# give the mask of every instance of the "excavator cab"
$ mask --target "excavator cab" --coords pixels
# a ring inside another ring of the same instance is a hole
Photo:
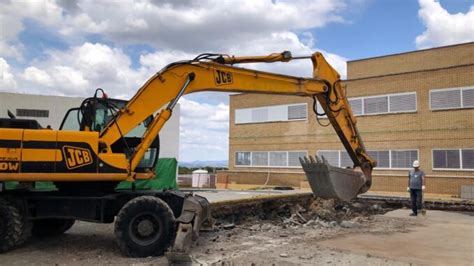
[[[127,105],[128,101],[119,99],[90,97],[84,100],[80,107],[72,108],[68,110],[64,117],[60,126],[60,130],[64,130],[83,131],[87,128],[99,132],[112,120],[117,111]],[[152,114],[149,117],[140,123],[130,132],[114,143],[111,147],[114,153],[123,153],[128,157],[132,156],[134,150],[142,140],[142,136],[147,129],[150,123],[154,119]],[[137,173],[143,173],[149,171],[153,171],[159,158],[160,144],[159,134],[145,153],[136,170]]]

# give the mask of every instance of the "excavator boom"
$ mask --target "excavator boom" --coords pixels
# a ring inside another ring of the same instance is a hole
[[[154,76],[144,85],[126,107],[134,112],[119,117],[110,123],[108,128],[101,133],[101,138],[109,142],[115,141],[120,136],[114,128],[120,128],[126,132],[134,125],[131,121],[141,121],[149,113],[148,108],[156,109],[168,102],[168,107],[161,111],[145,135],[144,140],[138,148],[132,158],[131,169],[136,167],[147,148],[147,139],[153,139],[171,115],[172,107],[182,95],[203,91],[240,92],[305,96],[313,98],[314,102],[319,101],[325,113],[318,114],[314,104],[314,112],[318,115],[326,115],[354,163],[354,167],[361,168],[363,175],[356,171],[341,169],[330,166],[324,158],[301,158],[301,163],[315,196],[338,199],[347,201],[362,193],[366,192],[371,186],[371,177],[372,169],[376,163],[367,153],[357,128],[356,121],[340,81],[340,75],[333,69],[320,52],[309,56],[293,58],[290,52],[284,52],[267,56],[241,57],[206,54],[194,60],[175,63],[168,66]],[[264,62],[262,63],[285,62],[297,59],[311,59],[313,63],[313,78],[301,78],[235,67],[234,64]],[[182,84],[181,88],[174,85],[171,88],[170,84]]]

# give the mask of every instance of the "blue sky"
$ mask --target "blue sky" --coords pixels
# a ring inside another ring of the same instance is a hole
[[[191,58],[202,52],[220,52],[239,55],[260,55],[289,49],[294,54],[308,54],[316,50],[322,50],[333,66],[345,76],[346,61],[351,60],[466,42],[474,40],[474,2],[470,0],[264,0],[221,1],[215,0],[181,0],[177,1],[155,0],[126,0],[115,2],[84,0],[75,1],[59,0],[33,0],[29,1],[0,1],[0,91],[79,96],[89,96],[97,86],[104,88],[114,97],[129,98],[147,78],[168,63],[178,60]],[[186,96],[182,101],[180,159],[184,161],[226,159],[228,155],[228,94],[202,93]],[[308,62],[256,66],[260,69],[296,75],[307,76],[312,72]]]

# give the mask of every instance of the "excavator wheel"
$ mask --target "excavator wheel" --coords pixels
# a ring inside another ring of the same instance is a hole
[[[33,221],[32,233],[34,236],[41,237],[52,237],[60,235],[64,233],[68,230],[74,225],[75,221],[74,219],[58,219],[53,218],[49,219],[42,219]]]
[[[4,199],[0,198],[0,254],[23,244],[29,237],[31,233],[31,223],[27,219],[24,211],[18,205]]]
[[[132,199],[124,205],[117,216],[115,224],[115,232],[116,240],[121,250],[127,255],[133,257],[143,257],[163,255],[165,251],[169,248],[174,238],[176,228],[174,215],[171,209],[165,202],[158,198],[153,196],[143,196]]]

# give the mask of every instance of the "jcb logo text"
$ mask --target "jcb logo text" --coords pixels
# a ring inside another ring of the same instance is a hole
[[[72,169],[80,167],[91,164],[92,163],[92,159],[91,152],[87,149],[68,146],[64,146],[62,150],[66,163],[68,169]]]
[[[5,162],[0,162],[0,171],[5,172],[18,172],[19,168],[19,162],[14,162],[9,161]]]
[[[214,74],[215,80],[215,84],[218,85],[223,85],[232,84],[233,82],[233,77],[231,72],[228,72],[219,70],[215,70]]]

